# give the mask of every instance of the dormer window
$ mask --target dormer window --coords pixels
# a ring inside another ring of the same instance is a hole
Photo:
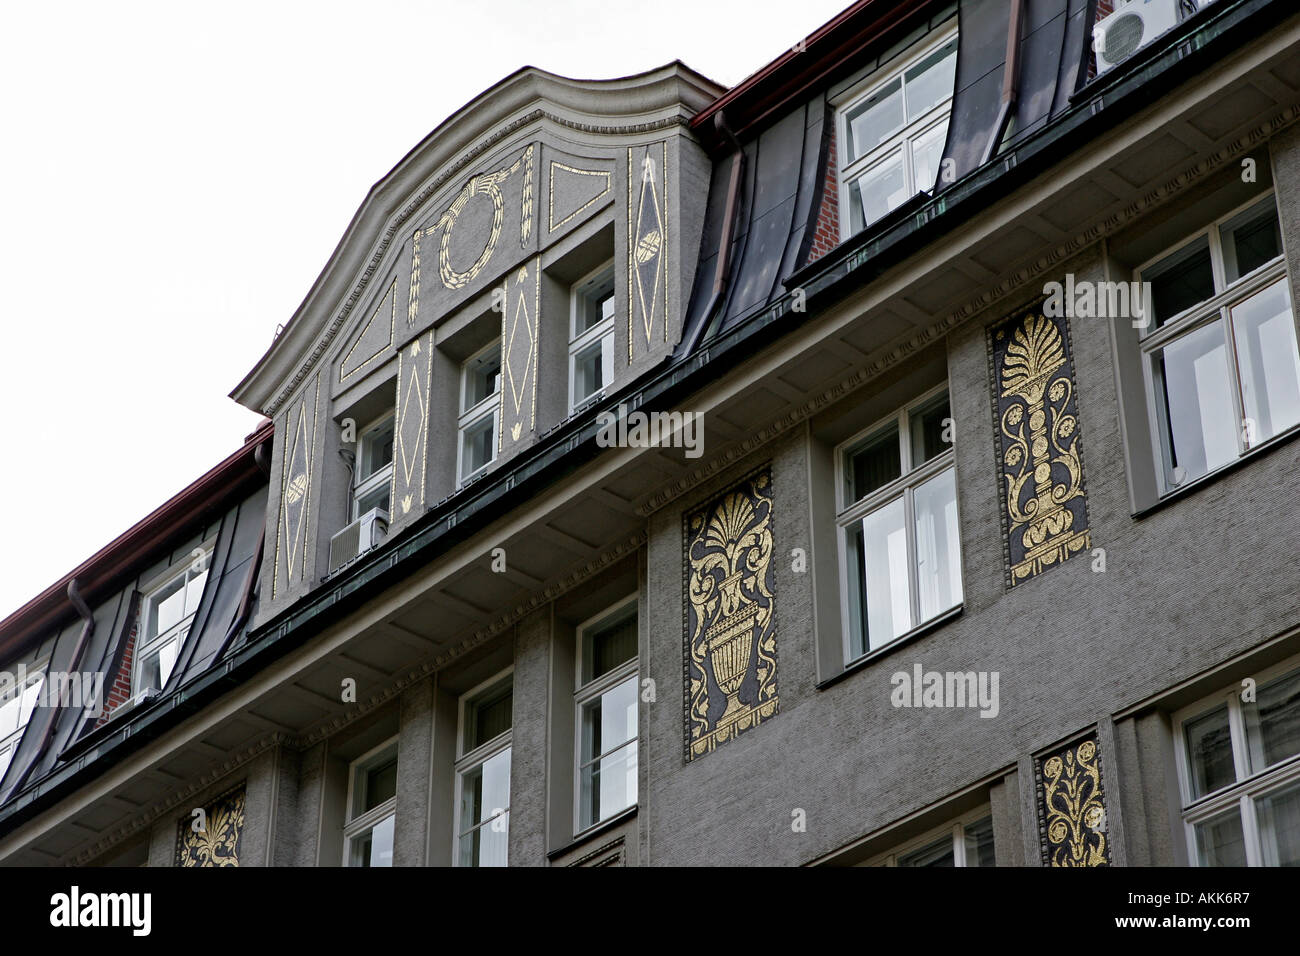
[[[957,32],[946,29],[940,38],[919,47],[894,69],[876,73],[849,95],[840,111],[839,137],[842,239],[854,235],[919,193],[933,188],[944,148],[955,81]]]
[[[468,359],[462,368],[461,409],[458,423],[459,437],[459,479],[462,484],[484,470],[495,458],[501,370],[501,346],[498,340]]]
[[[569,353],[570,377],[570,409],[574,410],[601,394],[613,379],[615,297],[614,286],[614,269],[612,261],[573,285]]]
[[[187,637],[200,603],[208,575],[212,549],[210,543],[188,557],[186,564],[170,571],[147,592],[142,605],[141,628],[136,640],[135,667],[132,684],[133,695],[138,699],[151,691],[166,687]]]
[[[0,680],[0,781],[2,781],[16,751],[38,702],[45,679],[43,667],[26,672],[19,667],[19,675],[26,674],[16,679],[7,673],[4,680]]]
[[[394,455],[394,413],[390,411],[364,429],[359,437],[351,516],[353,521],[376,509],[383,511],[386,516],[391,513],[390,502]]]

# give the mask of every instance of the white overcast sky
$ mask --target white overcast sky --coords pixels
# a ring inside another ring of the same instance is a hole
[[[632,74],[678,58],[724,85],[734,85],[850,4],[850,0],[566,0],[403,0],[191,3],[73,2],[7,4],[0,41],[0,267],[3,279],[0,402],[9,424],[0,488],[7,505],[0,532],[0,618],[16,609],[235,450],[260,419],[227,397],[300,303],[371,185],[451,112],[525,63],[572,77],[603,78]]]

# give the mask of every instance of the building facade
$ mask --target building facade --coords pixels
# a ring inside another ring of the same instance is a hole
[[[576,81],[524,68],[449,117],[372,189],[302,306],[232,396],[269,419],[229,460],[0,625],[0,862],[12,865],[1293,865],[1300,860],[1300,598],[1295,587],[1300,417],[1300,13],[1283,0],[1099,4],[1092,0],[862,0],[730,91],[678,63],[615,81]]]

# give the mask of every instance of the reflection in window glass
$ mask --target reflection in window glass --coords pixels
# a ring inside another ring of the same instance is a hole
[[[489,758],[481,764],[463,775],[462,783],[460,815],[459,866],[505,866],[507,862],[511,749],[507,748]]]
[[[865,548],[865,586],[869,647],[875,649],[911,629],[910,596],[904,501],[900,498],[866,516],[862,523]]]
[[[1200,866],[1247,866],[1247,860],[1243,833],[1239,811],[1234,810],[1229,813],[1210,821],[1198,825],[1195,827]]]
[[[1255,701],[1243,702],[1242,708],[1252,772],[1258,772],[1300,753],[1300,671],[1258,687]]]
[[[1157,356],[1157,376],[1163,393],[1166,421],[1170,485],[1176,485],[1201,476],[1235,459],[1238,453],[1235,408],[1231,393],[1226,346],[1222,324],[1215,321],[1185,335],[1160,351]]]
[[[908,189],[902,153],[895,152],[850,184],[849,191],[851,224],[853,232],[861,231],[866,225],[881,218],[890,211],[903,203],[911,194]]]
[[[1261,846],[1264,866],[1300,866],[1300,786],[1293,787],[1269,794],[1257,800],[1256,811],[1260,832]]]
[[[1159,327],[1172,318],[1190,308],[1214,296],[1215,286],[1208,237],[1202,236],[1143,271],[1143,280],[1151,283],[1155,327]]]
[[[878,146],[903,125],[905,118],[901,80],[896,78],[849,113],[846,124],[849,138],[848,153],[850,159],[855,159]]]
[[[1191,774],[1194,796],[1198,797],[1215,791],[1234,782],[1236,777],[1230,732],[1228,709],[1224,706],[1185,725],[1185,732],[1192,770]]]
[[[1245,416],[1244,436],[1249,445],[1255,445],[1300,423],[1300,359],[1286,281],[1284,277],[1232,308],[1231,312],[1236,341]]]
[[[917,487],[914,493],[914,509],[918,592],[921,620],[927,620],[961,602],[960,545],[957,514],[955,476],[953,469],[948,469]]]

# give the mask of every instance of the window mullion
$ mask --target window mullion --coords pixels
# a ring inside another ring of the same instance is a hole
[[[1249,793],[1243,793],[1240,799],[1240,820],[1243,831],[1244,846],[1247,860],[1247,866],[1256,867],[1264,865],[1262,848],[1254,799]]]
[[[1232,746],[1235,773],[1238,782],[1244,781],[1250,774],[1249,757],[1246,735],[1244,718],[1239,697],[1235,691],[1230,694],[1228,703],[1229,711],[1230,735]]]
[[[919,574],[915,524],[914,487],[908,487],[904,493],[904,508],[905,538],[907,554],[907,568],[910,600],[909,605],[910,618],[907,630],[917,627],[921,622],[921,611],[919,589]]]

